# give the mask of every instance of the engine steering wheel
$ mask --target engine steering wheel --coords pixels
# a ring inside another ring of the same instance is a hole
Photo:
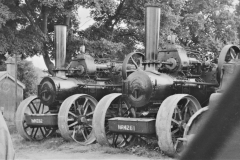
[[[132,72],[138,69],[139,69],[139,68],[142,64],[142,62],[144,58],[145,57],[143,53],[139,52],[133,52],[129,54],[125,57],[125,58],[123,62],[122,69],[122,74],[123,80],[126,80],[128,75],[128,73]],[[133,57],[134,55],[138,55],[140,57],[139,60],[139,65]],[[130,59],[133,64],[131,66],[129,63]],[[132,67],[133,67],[137,68],[133,70]]]

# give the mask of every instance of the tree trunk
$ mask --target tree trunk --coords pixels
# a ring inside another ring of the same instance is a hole
[[[53,68],[54,70],[54,65],[51,61],[48,53],[48,48],[46,43],[48,42],[45,42],[44,45],[43,54],[43,58],[49,73],[52,75],[54,75]],[[43,18],[42,25],[42,30],[45,35],[49,34],[48,33],[47,25],[48,19],[49,14],[46,6],[43,5],[42,8],[42,14]]]
[[[70,17],[69,16],[65,16],[65,24],[68,28],[70,25]]]

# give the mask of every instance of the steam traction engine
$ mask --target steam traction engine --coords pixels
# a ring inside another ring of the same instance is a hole
[[[215,73],[214,68],[211,69],[198,58],[194,52],[188,51],[176,44],[171,39],[162,50],[158,51],[159,30],[160,20],[160,8],[152,5],[146,5],[145,29],[146,35],[146,50],[145,55],[138,52],[130,53],[125,59],[122,66],[123,86],[122,93],[114,93],[104,96],[97,105],[93,117],[93,126],[97,142],[103,145],[110,145],[116,147],[122,147],[131,144],[135,140],[144,139],[157,136],[159,148],[167,154],[172,156],[181,151],[183,146],[183,135],[187,122],[192,115],[203,106],[207,105],[210,96],[218,85],[214,75]],[[133,71],[127,68],[129,63],[136,66],[137,70]]]
[[[185,140],[185,144],[186,146],[199,131],[201,127],[203,127],[204,123],[206,119],[205,117],[209,109],[210,109],[215,106],[218,106],[221,97],[228,87],[234,77],[239,69],[240,59],[239,61],[240,55],[239,57],[240,52],[240,48],[238,46],[234,45],[230,44],[232,45],[228,45],[224,46],[224,47],[220,53],[218,61],[218,66],[217,70],[219,82],[220,84],[219,88],[217,88],[216,93],[211,94],[209,101],[209,103],[207,107],[202,108],[192,115],[187,124],[185,129],[183,139]]]
[[[121,72],[122,64],[105,59],[94,59],[92,56],[84,54],[79,55],[74,59],[70,63],[67,67],[65,67],[66,49],[66,26],[58,25],[55,28],[56,58],[56,68],[55,70],[56,76],[44,77],[38,86],[38,95],[29,97],[23,101],[21,103],[17,110],[16,117],[16,125],[18,131],[22,137],[28,140],[41,140],[51,135],[55,130],[59,129],[63,138],[67,140],[73,140],[83,145],[91,143],[95,140],[92,129],[92,122],[93,112],[98,101],[105,95],[115,92],[121,92]]]

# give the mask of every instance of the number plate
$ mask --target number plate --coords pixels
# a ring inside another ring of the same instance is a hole
[[[108,120],[109,124],[109,130],[113,132],[125,133],[134,134],[154,134],[155,132],[155,119],[151,118],[130,118],[120,117],[116,117]]]
[[[33,114],[29,115],[25,114],[26,124],[30,126],[46,127],[49,126],[53,127],[57,127],[58,123],[58,121],[57,114],[50,114],[46,115],[42,114]]]
[[[135,131],[135,128],[137,128],[133,125],[118,125],[118,130],[124,130],[131,131]]]
[[[40,124],[43,123],[43,119],[31,119],[31,123],[36,123]]]

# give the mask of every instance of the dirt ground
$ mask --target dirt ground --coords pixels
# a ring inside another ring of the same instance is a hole
[[[123,160],[121,159],[128,160],[152,160],[156,159],[161,160],[172,159],[163,155],[159,152],[155,151],[147,150],[141,147],[137,147],[129,149],[119,149],[108,147],[103,147],[96,143],[88,146],[81,146],[74,142],[68,142],[64,141],[62,137],[54,137],[43,141],[37,142],[33,142],[24,140],[21,136],[16,133],[11,134],[14,145],[14,148],[16,153],[15,160],[36,160],[65,159],[69,159],[89,160],[94,159],[103,160],[101,159],[108,160]]]

